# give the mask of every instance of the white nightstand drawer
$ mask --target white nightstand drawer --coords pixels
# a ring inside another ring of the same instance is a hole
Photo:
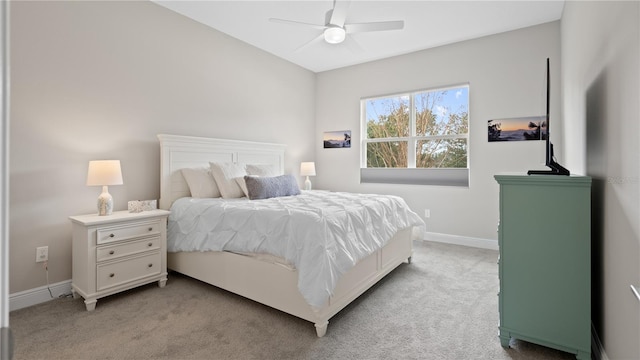
[[[97,247],[96,252],[96,259],[98,262],[106,260],[116,259],[125,256],[152,250],[160,249],[161,245],[161,240],[159,235],[155,236],[133,241],[123,243],[115,245],[110,245]]]
[[[138,222],[125,225],[120,225],[116,227],[100,228],[97,231],[97,244],[103,244],[111,242],[124,240],[139,236],[152,235],[160,233],[160,221],[150,221],[148,222]]]
[[[97,289],[98,291],[140,279],[149,276],[161,274],[161,253],[158,251],[153,253],[120,261],[116,261],[97,265]]]

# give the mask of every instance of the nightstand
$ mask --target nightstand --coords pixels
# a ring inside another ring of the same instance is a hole
[[[75,299],[78,295],[83,296],[87,311],[95,310],[97,299],[158,280],[158,287],[165,287],[167,279],[166,258],[166,240],[167,218],[170,212],[165,210],[153,210],[134,213],[119,211],[107,216],[99,216],[95,214],[69,217],[72,223],[72,291]]]

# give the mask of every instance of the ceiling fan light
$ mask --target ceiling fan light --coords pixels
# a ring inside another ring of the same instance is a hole
[[[345,39],[346,33],[344,29],[340,27],[334,26],[336,27],[330,27],[324,30],[324,38],[327,43],[333,44],[337,44],[343,42]]]

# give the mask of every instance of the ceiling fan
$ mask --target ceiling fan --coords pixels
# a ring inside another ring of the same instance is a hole
[[[341,44],[345,39],[347,34],[378,31],[397,30],[403,29],[404,25],[404,20],[376,22],[358,23],[345,23],[350,0],[334,0],[334,4],[333,9],[328,10],[325,16],[325,24],[321,25],[282,19],[274,18],[270,18],[269,21],[277,23],[300,26],[322,30],[320,35],[301,47],[301,48],[322,38],[329,44]]]

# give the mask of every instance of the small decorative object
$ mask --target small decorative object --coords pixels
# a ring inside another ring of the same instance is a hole
[[[306,190],[310,190],[312,189],[312,185],[309,176],[314,176],[316,175],[315,164],[314,162],[302,162],[301,164],[300,171],[300,175],[302,176],[306,176],[305,185],[304,189]]]
[[[157,209],[157,200],[143,200],[145,201],[141,201],[141,207],[143,211],[149,211]]]
[[[344,130],[342,131],[336,131],[324,132],[323,140],[324,144],[324,148],[351,148],[351,130]]]
[[[488,120],[488,141],[491,142],[514,141],[535,140],[546,140],[547,134],[547,125],[545,116],[532,116],[528,117],[514,118],[492,120]]]
[[[132,201],[128,201],[128,211],[131,213],[136,213],[144,211],[149,211],[157,209],[157,200],[136,200]]]
[[[142,212],[143,210],[141,205],[141,201],[137,200],[133,200],[135,201],[128,201],[128,211],[131,213],[135,213]]]
[[[111,215],[113,210],[113,199],[108,190],[108,185],[122,185],[123,183],[121,168],[119,160],[98,160],[94,161],[90,161],[89,164],[87,179],[87,186],[102,186],[102,192],[98,198],[97,202],[98,214],[99,216]]]

